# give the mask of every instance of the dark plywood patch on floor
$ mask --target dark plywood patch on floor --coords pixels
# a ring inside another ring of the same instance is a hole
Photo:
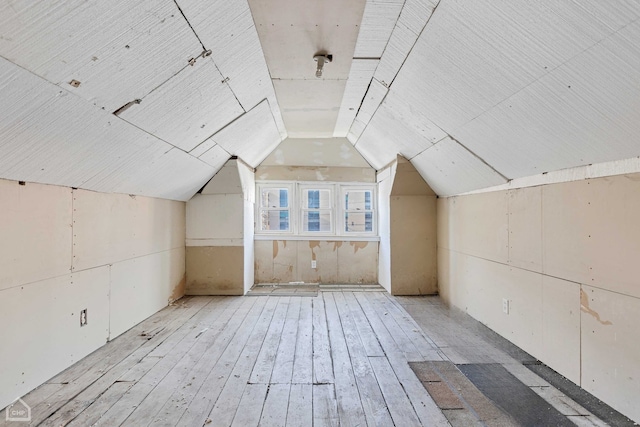
[[[611,407],[572,382],[545,365],[540,363],[525,363],[525,366],[580,405],[609,425],[623,427],[631,427],[639,425]]]
[[[515,377],[499,364],[469,364],[467,365],[458,365],[459,370],[485,395],[504,411],[510,415],[521,425],[526,427],[541,426],[547,426],[570,427],[575,425],[550,404]]]
[[[518,425],[515,420],[499,408],[489,399],[452,363],[448,361],[430,361],[426,362],[411,362],[410,366],[449,421],[453,426],[491,425],[493,427],[504,427]]]

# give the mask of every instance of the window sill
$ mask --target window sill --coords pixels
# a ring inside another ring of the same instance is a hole
[[[356,235],[352,236],[338,235],[301,235],[279,234],[254,234],[254,240],[265,241],[285,240],[294,241],[381,241],[379,236],[361,236]]]

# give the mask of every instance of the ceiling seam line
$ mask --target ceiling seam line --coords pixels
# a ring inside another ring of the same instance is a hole
[[[458,140],[449,134],[447,134],[449,138],[458,144],[474,156],[492,170],[501,177],[507,182],[511,181],[511,179],[510,179],[504,175],[492,166],[481,157],[467,147]]]
[[[420,31],[411,47],[404,58],[398,70],[394,75],[392,80],[389,82],[387,87],[390,88],[398,75],[401,71],[412,52],[428,25],[435,14],[442,1],[440,0],[435,6],[431,14]]]
[[[451,138],[450,135],[448,135],[440,139],[433,143],[432,144],[432,145],[426,148],[410,158],[408,158],[409,161],[413,160],[415,158],[428,150],[433,148],[439,143],[446,139],[447,137]]]
[[[356,146],[361,138],[364,134],[370,123],[374,118],[375,115],[385,100],[388,95],[390,91],[388,87],[384,86],[379,80],[374,77],[373,76],[372,81],[375,80],[379,83],[384,87],[386,88],[386,92],[384,96],[382,98],[380,102],[376,107],[374,111],[371,115],[371,119],[366,123],[360,135],[357,140],[353,145]],[[368,91],[365,93],[365,97],[362,99],[366,98]],[[354,122],[357,118],[357,114],[354,120]],[[358,110],[360,111],[361,106]]]
[[[173,0],[176,6],[188,25],[197,39],[203,49],[203,52],[207,50],[204,44],[193,27],[178,3],[177,0]]]

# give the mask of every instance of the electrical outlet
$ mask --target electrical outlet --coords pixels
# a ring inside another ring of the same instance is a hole
[[[87,309],[83,309],[80,313],[80,326],[82,327],[87,325]]]
[[[316,269],[317,267],[317,265],[316,260],[312,260],[311,263],[311,267],[312,269]]]
[[[502,300],[502,307],[503,311],[505,314],[509,314],[510,308],[510,302],[508,299],[504,298]]]

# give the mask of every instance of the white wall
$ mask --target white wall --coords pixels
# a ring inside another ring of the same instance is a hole
[[[450,303],[464,310],[554,369],[631,418],[640,421],[640,408],[637,404],[640,391],[640,344],[637,326],[640,322],[640,285],[637,266],[640,259],[640,174],[623,175],[440,199],[438,203],[438,229],[439,285],[442,296]],[[503,313],[502,298],[509,300],[509,314]]]
[[[184,282],[184,203],[138,196],[98,193],[64,187],[0,180],[0,320],[0,336],[3,342],[0,346],[0,408],[5,406],[165,306],[171,300],[182,296],[181,286]],[[80,327],[79,314],[82,309],[87,309],[88,325]]]
[[[378,260],[378,283],[382,286],[389,292],[391,292],[391,258],[390,201],[394,178],[396,173],[397,163],[394,161],[391,165],[377,174],[378,188],[378,230],[380,238]]]

